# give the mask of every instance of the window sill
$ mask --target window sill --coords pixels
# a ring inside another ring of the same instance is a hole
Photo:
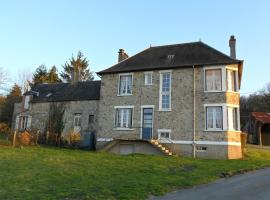
[[[171,112],[173,110],[171,109],[160,109],[157,111],[164,112]]]
[[[205,132],[236,132],[240,133],[243,131],[237,130],[224,130],[216,129],[208,130],[210,129],[206,129],[202,131]]]
[[[132,128],[115,128],[112,130],[117,131],[132,131],[136,129]]]
[[[117,94],[118,97],[125,96],[132,96],[132,94]]]
[[[203,92],[208,93],[225,93],[226,91],[219,90],[215,90],[211,91],[213,90],[206,91],[206,90]]]
[[[235,91],[227,90],[228,93],[232,93],[239,94],[240,92],[239,91]]]
[[[205,129],[204,132],[224,132],[228,130],[216,129]]]
[[[226,130],[229,132],[234,132],[241,133],[243,131],[237,130],[232,129],[230,130]]]

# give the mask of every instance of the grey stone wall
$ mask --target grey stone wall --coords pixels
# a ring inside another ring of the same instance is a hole
[[[160,75],[159,71],[153,71],[153,85],[144,85],[144,72],[133,72],[133,81],[132,96],[117,96],[118,92],[118,84],[119,74],[110,74],[102,76],[99,120],[98,135],[99,138],[140,139],[141,117],[141,105],[154,105],[153,137],[156,139],[158,135],[157,129],[171,129],[171,139],[176,140],[191,141],[193,137],[193,68],[186,68],[182,69],[176,69],[172,70],[172,86],[171,101],[172,111],[159,111],[159,93]],[[237,101],[239,94],[235,93],[221,92],[217,92],[213,93],[209,92],[204,92],[204,67],[196,67],[195,72],[195,124],[196,140],[211,141],[222,141],[226,142],[229,140],[230,136],[227,131],[221,131],[215,132],[205,131],[205,111],[204,104],[215,103],[232,103],[232,98],[237,99],[232,104],[239,105],[239,101]],[[124,106],[126,105],[130,105],[134,106],[133,115],[133,129],[125,131],[114,130],[114,120],[115,110],[114,106]],[[191,145],[184,145],[186,155],[191,154],[192,150]],[[225,151],[228,147],[220,145],[221,146],[210,147],[209,150],[214,150],[209,153],[216,151],[218,147]],[[200,153],[203,158],[207,153]],[[220,157],[226,157],[225,154]],[[212,157],[216,157],[214,154]],[[231,135],[235,133],[230,133]]]
[[[82,133],[88,131],[94,131],[97,129],[98,119],[97,114],[98,116],[98,101],[70,101],[66,102],[59,102],[65,104],[65,108],[64,119],[65,126],[63,132],[63,134],[67,134],[71,132],[73,129],[73,119],[75,113],[81,113],[82,115],[82,122],[81,131]],[[29,113],[32,117],[31,128],[31,130],[40,130],[42,134],[46,129],[49,114],[50,104],[51,103],[45,102],[43,103],[30,103]],[[94,123],[90,126],[88,122],[89,116],[90,115],[94,115]]]
[[[172,100],[172,111],[159,111],[159,71],[153,71],[153,85],[147,86],[144,85],[144,72],[137,72],[133,73],[133,91],[131,96],[117,96],[119,74],[105,75],[102,76],[100,107],[99,122],[99,137],[115,138],[140,138],[141,116],[141,105],[154,105],[154,128],[153,133],[154,137],[157,137],[157,129],[171,129],[171,139],[176,140],[192,140],[193,126],[193,68],[186,68],[184,69],[176,69],[172,70],[172,92],[171,96]],[[205,119],[204,103],[226,103],[226,96],[224,92],[216,93],[204,93],[204,79],[203,68],[195,68],[196,101],[196,130],[198,134],[203,132],[205,128]],[[120,131],[114,130],[114,115],[115,111],[114,106],[122,106],[125,105],[134,105],[133,124],[133,130],[125,131]],[[217,136],[220,140],[223,137]],[[213,133],[214,138],[217,133]]]

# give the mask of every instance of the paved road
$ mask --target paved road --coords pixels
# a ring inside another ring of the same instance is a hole
[[[233,177],[225,179],[222,179],[214,183],[195,187],[188,189],[184,189],[180,191],[170,193],[162,197],[152,198],[155,200],[243,200],[270,200],[270,168],[265,169],[251,172],[241,175],[237,175]]]

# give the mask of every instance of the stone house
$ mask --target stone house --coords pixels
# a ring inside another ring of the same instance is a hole
[[[76,103],[72,100],[66,99],[65,102],[71,104],[72,101],[75,106],[66,114],[71,116],[66,126],[70,127],[78,109],[96,111],[96,119],[95,130],[97,134],[97,149],[103,149],[109,152],[124,154],[135,153],[175,154],[188,156],[229,159],[242,158],[240,131],[239,100],[239,91],[241,83],[243,65],[243,61],[236,59],[235,44],[235,39],[232,35],[229,42],[230,50],[230,57],[202,42],[185,43],[181,44],[150,47],[130,57],[121,48],[118,57],[118,63],[109,68],[97,73],[101,78],[100,88],[96,90],[99,94],[97,99],[87,99],[84,105],[80,99]],[[33,114],[42,108],[36,103],[35,111],[31,111],[35,107],[30,105],[30,110]],[[33,121],[32,126],[41,123]],[[85,88],[85,93],[89,93],[89,89]],[[35,104],[34,97],[31,104]],[[49,103],[46,99],[43,104]],[[44,121],[37,118],[36,121]],[[34,121],[34,115],[31,120]]]
[[[14,107],[13,122],[13,129],[20,130],[30,129],[31,130],[39,130],[43,135],[47,129],[50,110],[50,105],[56,104],[64,106],[64,110],[63,121],[65,125],[63,130],[64,136],[72,132],[80,132],[82,136],[88,137],[89,133],[95,131],[97,127],[97,118],[100,89],[100,81],[88,81],[84,82],[63,83],[47,84],[41,84],[33,87],[31,91],[25,92],[22,103],[16,103]]]
[[[122,59],[123,50],[119,50],[119,63],[98,73],[101,77],[101,82],[98,123],[98,149],[110,141],[119,140],[111,149],[112,152],[139,152],[140,146],[136,141],[149,140],[166,151],[176,154],[200,157],[233,159],[242,157],[240,138],[239,101],[239,92],[242,74],[243,62],[235,58],[235,39],[232,35],[229,41],[231,56],[227,56],[202,42],[187,43],[181,44],[151,47],[131,57]]]

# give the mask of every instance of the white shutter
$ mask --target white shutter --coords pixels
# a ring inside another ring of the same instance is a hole
[[[28,116],[27,127],[25,128],[30,129],[31,127],[31,121],[32,117],[30,116]]]

